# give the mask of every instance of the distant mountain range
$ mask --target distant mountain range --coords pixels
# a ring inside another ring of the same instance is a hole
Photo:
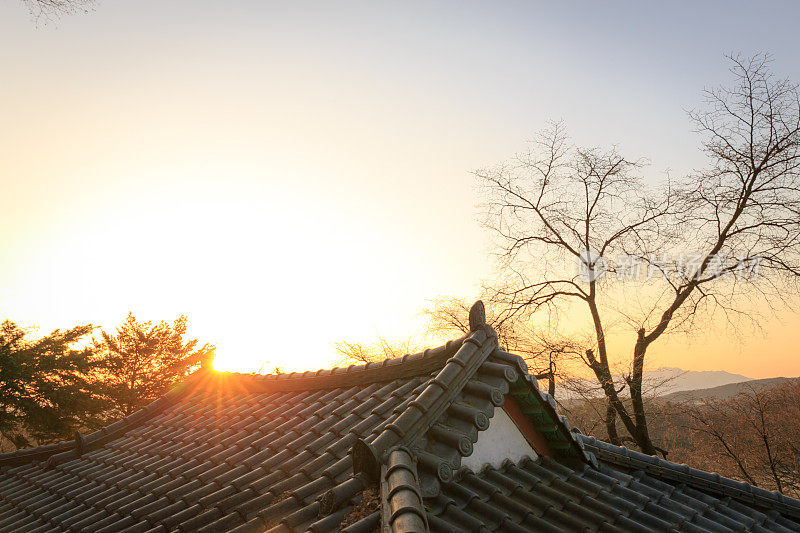
[[[792,378],[778,377],[772,378],[760,379],[737,383],[732,383],[715,387],[693,390],[678,391],[659,397],[663,400],[675,402],[689,402],[712,398],[719,399],[732,397],[750,388],[757,390],[770,388],[799,378]]]
[[[644,390],[649,390],[651,395],[664,396],[678,392],[712,388],[737,383],[752,381],[749,377],[724,371],[689,371],[673,367],[663,367],[656,370],[644,372]]]
[[[791,378],[779,377],[754,380],[743,375],[730,373],[725,371],[690,371],[672,367],[663,367],[658,369],[644,372],[643,385],[645,395],[651,397],[655,396],[663,400],[676,402],[685,401],[694,401],[706,398],[727,398],[743,392],[746,387],[753,387],[757,389],[769,388],[797,378]],[[580,395],[571,391],[566,387],[561,387],[556,394],[560,400],[571,400],[578,399]],[[597,390],[596,395],[600,397],[601,393],[597,388],[596,382],[589,380],[577,380],[579,387],[586,387]],[[546,391],[546,383],[539,384],[544,386]],[[622,377],[617,376],[621,383]],[[627,390],[621,394],[626,394]]]

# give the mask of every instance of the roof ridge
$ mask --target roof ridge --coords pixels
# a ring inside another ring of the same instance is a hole
[[[353,468],[355,473],[366,472],[372,480],[377,480],[387,452],[397,446],[408,446],[423,435],[428,428],[439,418],[449,405],[448,399],[459,393],[463,387],[479,367],[498,346],[496,334],[490,326],[484,325],[468,335],[457,352],[447,360],[436,375],[430,379],[425,387],[391,423],[387,424],[381,433],[370,443],[360,438],[353,446]],[[446,478],[448,472],[441,472]],[[443,467],[448,466],[442,462]]]
[[[622,466],[632,467],[676,481],[717,491],[730,497],[741,498],[772,508],[779,507],[781,511],[800,519],[800,501],[780,493],[764,489],[750,484],[698,469],[685,464],[681,464],[602,441],[594,437],[577,433],[586,446],[601,459]]]
[[[248,381],[252,391],[273,391],[312,390],[355,385],[426,375],[441,369],[448,358],[455,354],[469,336],[465,335],[459,338],[447,341],[444,345],[426,349],[420,352],[363,364],[353,364],[346,367],[336,367],[314,371],[296,372],[281,374],[255,374],[215,371],[215,377],[220,380],[237,380],[241,382]]]
[[[416,466],[416,458],[406,447],[397,447],[389,451],[386,464],[382,466],[380,489],[381,493],[381,513],[382,523],[391,531],[428,531],[427,516],[424,505],[422,492]]]

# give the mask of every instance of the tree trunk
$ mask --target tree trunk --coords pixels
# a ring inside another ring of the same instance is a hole
[[[609,401],[608,405],[607,405],[605,421],[608,439],[610,443],[618,446],[622,445],[616,428],[616,412],[613,406]]]
[[[631,435],[644,454],[656,455],[657,451],[650,439],[642,394],[643,371],[645,355],[648,345],[645,338],[644,329],[640,329],[637,334],[637,341],[634,348],[633,367],[633,372],[628,383],[631,396],[635,428],[635,432]]]
[[[599,355],[599,361],[591,350],[587,350],[586,355],[591,367],[602,387],[610,406],[613,407],[628,432],[643,452],[654,456],[657,452],[649,438],[643,406],[638,414],[636,410],[636,403],[634,403],[634,417],[631,417],[617,393],[609,365],[604,330],[598,309],[595,300],[595,284],[591,281],[590,292],[587,302],[593,322],[596,336]],[[641,378],[639,384],[639,401],[641,406]],[[642,350],[641,365],[643,365],[644,353]],[[616,442],[611,443],[619,445],[619,437]],[[643,338],[643,332],[640,332],[640,337]],[[612,432],[616,434],[615,426]],[[606,417],[608,430],[608,418]],[[609,439],[613,434],[609,433]],[[631,395],[635,395],[632,390]]]
[[[616,412],[628,432],[642,452],[651,455],[657,455],[657,450],[650,439],[642,396],[643,366],[648,343],[643,330],[639,330],[634,352],[633,373],[628,383],[630,389],[633,409],[633,417],[626,409],[615,388],[608,361],[603,327],[597,307],[591,295],[588,301],[596,332],[599,354],[599,361],[591,350],[587,350],[586,354],[591,367],[602,387],[609,404]],[[619,446],[620,440],[616,431],[616,425],[612,428],[609,424],[609,420],[616,421],[616,416],[612,419],[606,415],[606,425],[610,440],[617,434],[616,441],[611,443]]]

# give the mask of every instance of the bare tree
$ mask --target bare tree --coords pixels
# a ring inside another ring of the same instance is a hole
[[[87,12],[94,6],[94,0],[23,0],[32,15],[38,20],[42,19],[47,20],[64,15],[68,15],[80,12]]]
[[[340,357],[340,364],[363,364],[371,362],[378,362],[387,359],[400,357],[408,353],[412,353],[419,350],[418,346],[410,340],[403,342],[391,342],[384,338],[379,338],[376,343],[372,344],[355,343],[342,340],[335,343],[335,348]]]
[[[494,312],[491,303],[487,308],[487,322],[494,327],[498,335],[498,341],[501,347],[523,357],[538,380],[547,379],[549,395],[555,396],[557,382],[567,382],[571,377],[560,364],[567,358],[579,358],[583,351],[583,346],[569,339],[545,334],[536,330],[518,318]],[[420,350],[420,345],[410,340],[402,342],[392,342],[384,338],[379,338],[374,344],[366,344],[342,340],[335,343],[335,348],[340,357],[340,364],[362,364],[397,357]],[[470,332],[469,313],[472,304],[467,300],[448,297],[443,297],[435,301],[432,307],[423,311],[429,316],[428,334],[466,335]]]
[[[580,357],[584,350],[584,345],[573,339],[557,335],[551,330],[538,330],[521,317],[498,311],[500,305],[489,300],[490,295],[486,294],[482,300],[486,303],[487,323],[493,327],[497,333],[500,346],[524,359],[535,377],[540,380],[546,379],[548,384],[548,393],[552,396],[556,396],[556,386],[558,382],[565,383],[572,377],[562,363]],[[465,334],[469,332],[468,316],[471,304],[467,300],[449,297],[444,297],[436,300],[432,306],[424,311],[429,317],[429,331],[434,334],[443,332]]]
[[[727,399],[709,399],[688,408],[691,416],[690,427],[696,436],[695,448],[705,449],[707,457],[720,457],[720,464],[714,466],[723,473],[731,469],[730,475],[742,478],[752,484],[771,488],[783,493],[796,495],[800,485],[800,451],[798,441],[800,437],[800,380],[796,380],[768,389],[757,389],[751,386],[735,397]]]
[[[681,329],[689,330],[700,316],[707,318],[718,310],[730,318],[753,311],[750,299],[758,295],[793,295],[782,286],[800,273],[800,101],[796,84],[771,76],[768,55],[745,60],[731,56],[734,85],[707,91],[705,108],[691,114],[709,160],[708,169],[691,175],[683,182],[649,189],[640,175],[643,161],[626,159],[615,148],[605,150],[571,147],[560,123],[554,124],[536,140],[531,150],[511,163],[475,172],[484,185],[487,225],[497,234],[504,279],[497,285],[495,298],[502,302],[507,316],[528,315],[540,310],[556,311],[570,301],[578,304],[576,308],[593,333],[593,344],[583,357],[602,387],[610,408],[606,420],[609,439],[616,443],[631,439],[645,454],[667,453],[655,446],[649,434],[642,392],[643,371],[648,348],[666,333]],[[633,334],[629,372],[621,383],[615,382],[611,370],[607,340],[610,327],[622,326]],[[636,286],[635,301],[620,299],[621,285],[611,281],[631,274],[630,270],[606,263],[613,256],[632,258],[650,274]],[[617,436],[617,417],[630,436]],[[631,397],[628,407],[619,395],[626,387]]]

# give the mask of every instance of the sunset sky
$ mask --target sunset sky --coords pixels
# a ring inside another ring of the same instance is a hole
[[[218,368],[247,371],[278,365],[287,370],[315,369],[336,363],[335,341],[406,340],[425,332],[421,309],[441,294],[473,299],[494,272],[487,233],[480,228],[476,183],[469,171],[512,157],[548,119],[564,119],[576,142],[587,145],[618,145],[622,153],[649,158],[648,176],[682,175],[704,163],[684,110],[699,104],[701,88],[728,80],[724,53],[772,51],[775,72],[800,82],[800,54],[796,34],[800,5],[776,2],[768,24],[753,24],[752,5],[745,2],[679,3],[664,11],[630,2],[547,5],[524,2],[291,2],[98,0],[93,11],[37,23],[19,0],[4,0],[0,12],[0,316],[44,331],[86,323],[114,328],[131,309],[142,319],[172,320],[179,314],[189,314],[192,335],[218,345]],[[713,325],[692,339],[676,338],[653,350],[649,365],[724,370],[753,377],[800,376],[800,317],[788,310],[742,341]]]

